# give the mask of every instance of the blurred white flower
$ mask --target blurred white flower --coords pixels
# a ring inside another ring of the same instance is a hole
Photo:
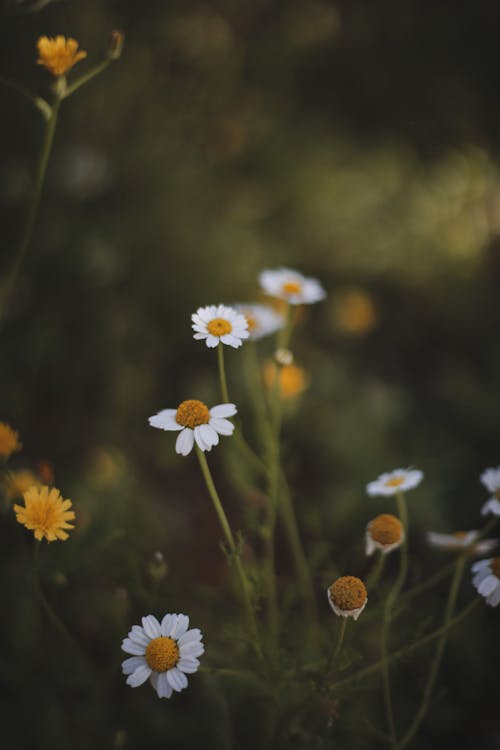
[[[396,516],[389,514],[381,514],[368,523],[366,530],[365,547],[366,555],[370,557],[378,548],[385,555],[402,545],[405,538],[405,534],[403,526],[401,522]]]
[[[479,535],[479,531],[475,530],[469,531],[459,531],[449,534],[444,534],[428,531],[426,535],[427,540],[432,546],[454,551],[462,551],[468,548],[468,553],[472,555],[480,555],[487,554],[493,550],[498,543],[497,539],[487,539],[476,541]]]
[[[377,495],[387,496],[415,488],[422,481],[423,475],[421,471],[414,469],[396,469],[391,472],[380,475],[377,480],[368,483],[366,490],[369,496],[379,496]]]
[[[135,688],[144,683],[148,678],[160,698],[170,698],[173,691],[181,692],[189,684],[186,675],[197,672],[200,663],[197,657],[201,656],[204,651],[201,632],[198,628],[189,630],[189,617],[182,614],[166,614],[160,623],[152,614],[142,618],[142,626],[134,625],[122,643],[122,650],[133,656],[122,662],[122,671],[127,677],[127,684]]]
[[[205,340],[207,347],[214,348],[221,342],[234,348],[238,348],[242,345],[242,341],[250,336],[246,317],[233,308],[222,305],[201,307],[191,317],[193,330],[195,331],[194,338],[198,340]]]
[[[285,319],[283,315],[270,306],[256,303],[252,304],[238,303],[233,307],[246,318],[248,326],[249,339],[256,340],[272,334],[283,327],[285,323]]]
[[[481,511],[482,515],[491,514],[498,516],[500,516],[500,467],[495,468],[488,468],[480,475],[480,480],[489,492],[493,493],[493,496],[489,498],[487,502],[483,505]]]
[[[281,299],[286,300],[290,305],[311,304],[320,301],[326,297],[326,293],[319,281],[313,278],[306,277],[294,270],[287,268],[280,268],[272,270],[268,269],[262,271],[259,276],[259,283],[266,294]]]
[[[219,435],[232,435],[235,426],[226,418],[235,415],[237,411],[236,406],[230,403],[216,405],[210,409],[202,402],[197,400],[185,400],[175,409],[164,409],[148,419],[150,425],[156,428],[168,431],[180,431],[176,443],[175,449],[177,453],[186,456],[191,452],[195,441],[202,451],[210,451],[212,447],[219,443]]]
[[[497,557],[478,561],[472,565],[472,570],[475,575],[473,577],[473,583],[479,594],[486,598],[486,603],[491,606],[497,606],[500,602],[500,557]]]

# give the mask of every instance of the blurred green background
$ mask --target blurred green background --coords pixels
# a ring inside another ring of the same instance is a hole
[[[193,459],[175,456],[172,436],[149,429],[146,417],[190,397],[219,403],[215,357],[191,336],[189,316],[199,305],[257,299],[259,269],[287,265],[322,280],[328,299],[306,312],[294,345],[297,361],[309,371],[311,387],[287,417],[284,453],[306,544],[314,564],[319,602],[332,576],[341,573],[366,574],[362,535],[368,519],[392,508],[389,502],[365,498],[364,484],[385,470],[413,464],[425,472],[425,483],[409,497],[415,581],[446,558],[426,548],[423,532],[476,528],[486,493],[477,480],[484,467],[499,465],[500,212],[498,54],[499,11],[490,1],[422,3],[417,0],[319,0],[107,1],[56,0],[42,8],[8,0],[0,12],[0,75],[49,97],[49,74],[34,62],[39,34],[75,36],[89,56],[72,71],[75,78],[104,57],[111,30],[122,29],[127,39],[122,59],[63,104],[40,213],[1,336],[0,417],[19,430],[25,448],[10,462],[11,468],[34,468],[41,459],[53,465],[56,486],[75,503],[79,527],[68,542],[42,550],[46,593],[90,657],[91,673],[58,637],[32,600],[29,580],[32,539],[7,508],[0,519],[3,607],[0,665],[0,748],[13,749],[195,747],[252,748],[251,723],[258,701],[209,676],[194,676],[188,692],[160,702],[149,688],[131,691],[120,674],[120,639],[142,614],[184,610],[207,635],[207,661],[215,666],[228,638],[226,618],[234,607],[214,516]],[[482,609],[451,638],[430,714],[415,746],[499,748],[498,683],[491,657],[498,654],[498,611]],[[44,124],[38,112],[15,94],[0,87],[1,274],[8,274],[28,202]],[[383,747],[370,725],[383,723],[377,680],[338,706],[337,743],[321,744],[299,733],[288,741],[290,747]],[[220,448],[211,461],[235,527],[244,524],[247,503],[258,502]],[[410,664],[397,671],[402,723],[408,722],[424,676]],[[240,351],[227,353],[231,396],[250,415]],[[439,617],[446,589],[437,591],[426,611],[413,613],[415,634],[426,617]],[[278,559],[283,582],[292,575],[284,544]],[[474,594],[468,573],[462,591],[464,603]],[[158,576],[156,553],[164,555],[166,575]],[[321,606],[324,627],[331,627],[331,613]]]

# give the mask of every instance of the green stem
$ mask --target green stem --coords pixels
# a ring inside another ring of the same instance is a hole
[[[385,565],[385,561],[387,556],[383,554],[381,550],[379,550],[377,559],[370,572],[367,578],[366,583],[366,587],[368,591],[377,587],[379,581],[383,571]]]
[[[240,585],[243,603],[246,613],[253,646],[259,658],[262,658],[262,652],[255,613],[251,602],[250,587],[240,559],[240,553],[217,491],[204,453],[197,445],[196,451],[202,473],[225,537],[226,543],[231,554],[231,559],[234,561]]]
[[[222,401],[225,403],[230,403],[225,369],[224,358],[224,346],[220,341],[217,348],[218,356],[218,365],[220,385],[221,391]]]
[[[385,601],[381,633],[381,656],[383,661],[382,674],[384,701],[388,727],[392,747],[396,747],[397,741],[390,683],[390,674],[388,656],[388,645],[390,625],[393,608],[406,579],[408,567],[408,517],[405,500],[403,493],[398,491],[396,497],[399,515],[405,534],[405,539],[400,548],[400,563],[398,575]]]
[[[14,82],[0,76],[0,84],[19,94],[24,98],[31,102],[31,104],[40,111],[46,120],[50,119],[51,109],[52,109],[49,103],[44,99],[34,94],[30,91]]]
[[[427,711],[448,636],[449,628],[456,602],[467,559],[467,555],[461,555],[456,562],[455,567],[455,572],[452,581],[445,609],[443,621],[443,631],[439,638],[436,648],[435,654],[429,671],[421,703],[417,712],[409,728],[403,738],[398,745],[398,750],[402,750],[411,741],[418,729]]]
[[[107,67],[112,63],[112,58],[106,58],[104,61],[97,65],[87,73],[81,76],[71,85],[66,87],[63,94],[63,98],[67,98],[77,90],[98,75],[107,69]]]
[[[340,653],[343,644],[347,623],[348,617],[339,617],[340,621],[339,626],[337,631],[337,635],[336,640],[326,664],[325,673],[328,674],[332,668],[334,664],[336,659]]]
[[[369,676],[379,671],[382,667],[386,660],[390,663],[396,660],[407,656],[426,645],[450,630],[457,625],[464,619],[483,601],[482,597],[477,597],[460,612],[455,617],[451,618],[447,626],[443,626],[423,637],[411,644],[407,645],[387,656],[387,660],[381,659],[369,666],[362,669],[333,684],[335,689],[343,688],[352,683]]]
[[[47,167],[52,149],[61,99],[56,96],[50,112],[50,116],[47,120],[36,176],[35,187],[32,200],[14,262],[3,291],[0,307],[0,325],[7,310],[11,295],[27,249],[29,245],[41,197],[46,175]]]
[[[406,591],[400,595],[399,600],[402,603],[406,604],[407,602],[420,595],[427,590],[432,588],[450,575],[455,567],[455,560],[452,563],[443,567],[435,574],[421,583]]]
[[[34,548],[33,563],[33,588],[36,596],[39,600],[49,620],[66,640],[78,653],[82,660],[86,660],[84,655],[81,650],[79,645],[75,640],[67,628],[54,611],[48,602],[41,587],[39,576],[39,561],[41,541],[36,540]]]

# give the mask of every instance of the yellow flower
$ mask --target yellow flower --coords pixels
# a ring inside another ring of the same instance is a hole
[[[22,447],[22,445],[19,441],[19,434],[11,428],[7,423],[0,422],[0,457],[9,458],[12,453],[19,451]]]
[[[49,543],[57,539],[65,540],[69,537],[65,529],[71,529],[75,527],[67,521],[75,519],[75,512],[68,510],[72,505],[71,501],[62,499],[59,490],[45,486],[38,487],[33,486],[24,493],[25,507],[14,505],[17,521],[33,532],[36,539],[40,541],[45,537]]]
[[[297,396],[307,388],[308,382],[307,376],[304,369],[294,364],[290,364],[279,367],[273,362],[269,361],[264,365],[263,372],[264,383],[268,390],[272,390],[276,380],[276,375],[278,371],[281,396],[284,398],[293,398]]]
[[[44,66],[48,70],[55,76],[59,76],[63,75],[75,65],[78,61],[87,57],[87,53],[82,50],[78,51],[78,42],[71,38],[66,39],[63,35],[58,35],[57,37],[51,38],[44,36],[39,38],[37,44],[39,55],[37,63]]]
[[[6,496],[7,500],[12,500],[21,497],[31,487],[40,485],[39,481],[33,472],[26,470],[22,470],[9,473],[6,482]]]

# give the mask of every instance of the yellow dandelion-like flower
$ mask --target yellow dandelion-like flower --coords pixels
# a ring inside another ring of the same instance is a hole
[[[49,542],[59,539],[64,541],[69,537],[65,529],[73,529],[74,525],[67,522],[75,518],[75,513],[69,509],[72,505],[71,499],[63,500],[58,489],[45,486],[40,487],[32,486],[24,494],[25,507],[16,504],[13,506],[16,513],[17,521],[33,532],[36,539],[40,541],[44,538]]]
[[[22,497],[29,488],[33,486],[39,486],[40,482],[34,473],[28,470],[21,470],[14,472],[10,472],[6,480],[6,496],[7,500],[13,500]]]
[[[74,39],[60,35],[50,38],[44,35],[38,39],[37,45],[39,56],[37,64],[42,65],[55,76],[59,76],[63,75],[68,71],[79,61],[87,57],[87,52],[83,50],[78,51],[78,42]]]
[[[11,454],[18,451],[22,448],[22,444],[20,442],[18,433],[11,428],[7,423],[0,422],[0,457],[9,458]]]
[[[301,394],[308,386],[308,378],[304,369],[294,364],[290,364],[279,367],[274,362],[270,361],[265,364],[262,372],[265,385],[269,391],[273,389],[278,374],[279,379],[280,393],[283,398],[294,398]]]

